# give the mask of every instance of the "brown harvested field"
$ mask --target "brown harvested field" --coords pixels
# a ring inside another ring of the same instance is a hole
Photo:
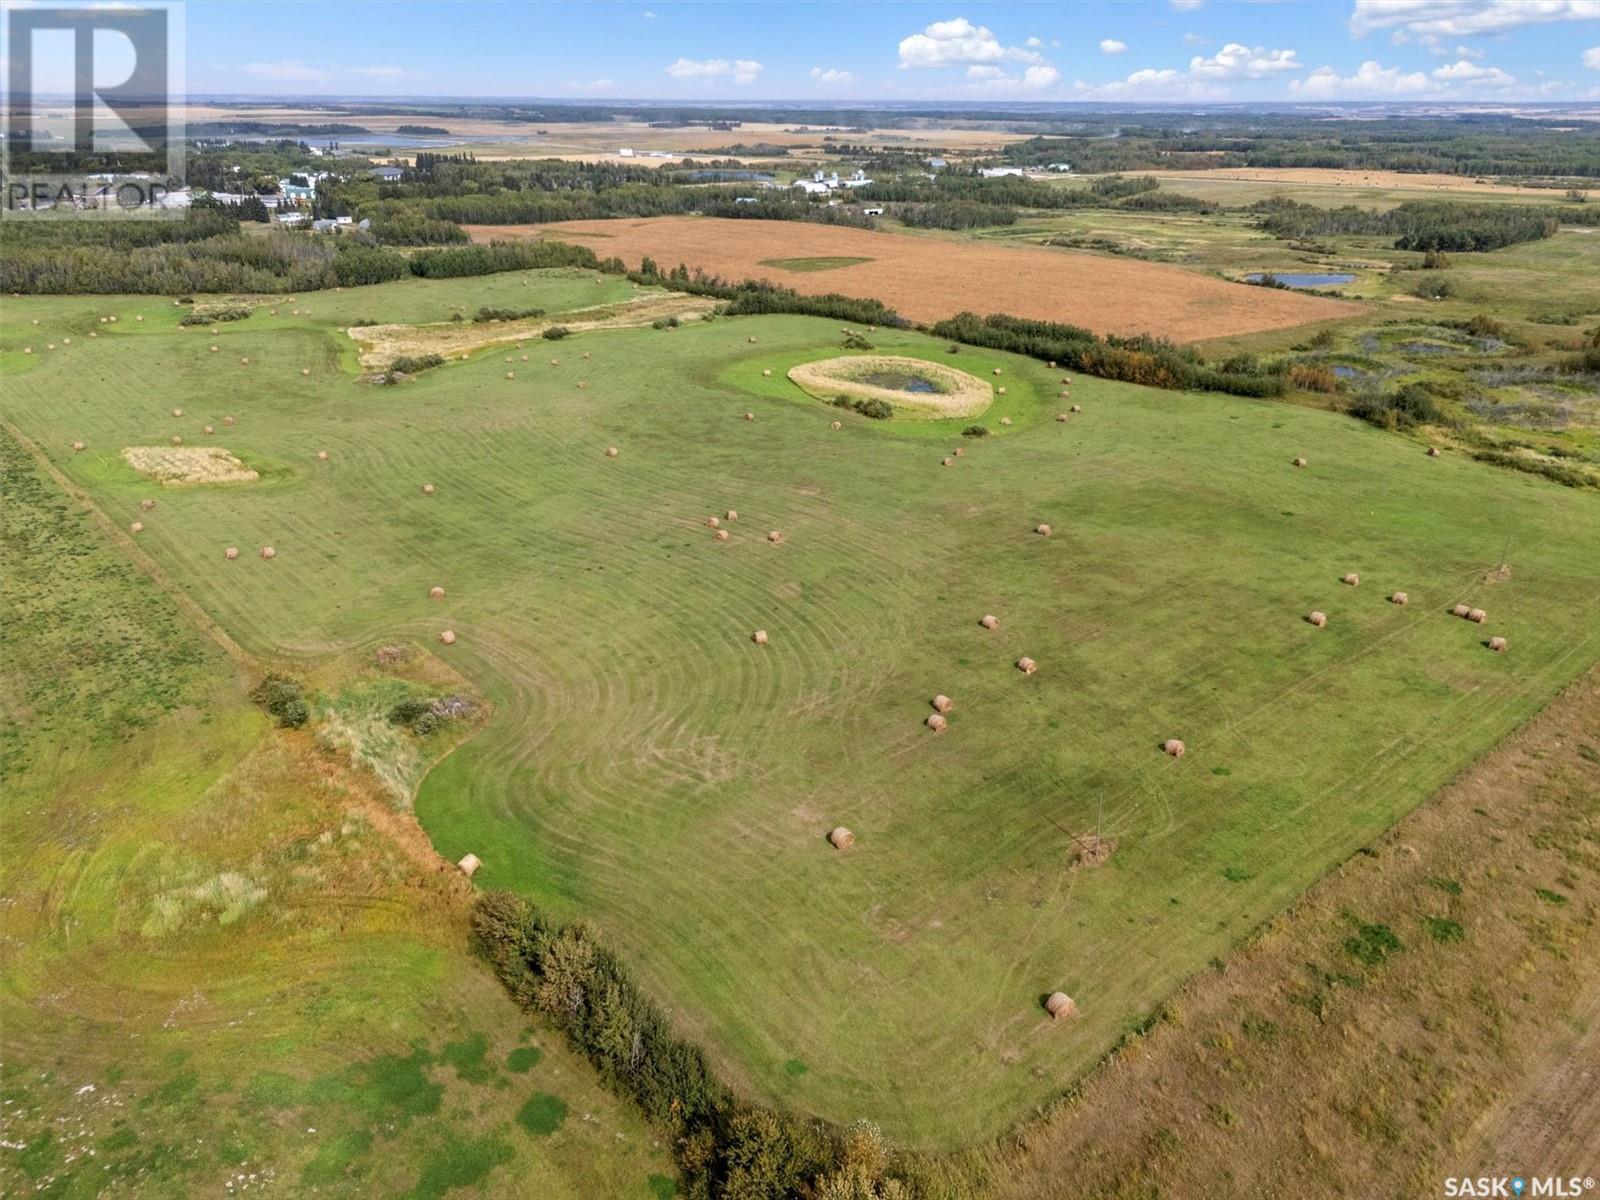
[[[1007,1143],[973,1158],[972,1173],[993,1183],[997,1200],[1048,1200],[1071,1196],[1438,1196],[1448,1175],[1592,1175],[1600,1140],[1600,1033],[1600,929],[1595,900],[1600,890],[1600,671],[1598,667],[1368,849],[1357,854],[1246,944],[1177,994],[1147,1036],[1131,1038],[1076,1094]]]
[[[994,312],[1079,325],[1103,334],[1151,333],[1182,342],[1295,326],[1362,313],[1360,304],[1229,282],[1176,267],[1033,246],[1016,247],[803,223],[696,217],[659,218],[566,222],[541,226],[467,226],[475,241],[547,237],[589,246],[602,257],[618,256],[634,267],[647,255],[664,265],[683,264],[731,279],[764,279],[810,294],[833,292],[879,299],[914,321],[929,323],[962,311]],[[764,265],[763,260],[854,257],[871,260],[833,269],[796,271]]]
[[[1515,184],[1483,181],[1470,177],[1435,173],[1411,173],[1399,171],[1319,168],[1213,168],[1187,171],[1156,171],[1145,172],[1167,183],[1179,185],[1186,180],[1201,179],[1359,189],[1379,188],[1408,191],[1514,194],[1543,198],[1555,203],[1562,199],[1560,189],[1527,187]]]

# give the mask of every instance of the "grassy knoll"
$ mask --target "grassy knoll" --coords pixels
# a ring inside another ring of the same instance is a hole
[[[54,1197],[292,1195],[438,1197],[515,1177],[542,1196],[652,1196],[672,1167],[631,1111],[600,1090],[587,1066],[525,1020],[464,949],[463,887],[386,834],[367,780],[317,750],[310,734],[278,735],[242,694],[253,670],[223,652],[3,430],[0,434],[4,568],[0,582],[6,649],[0,675],[3,781],[0,932],[7,946],[0,1014],[3,1037],[0,1192]],[[553,1093],[575,1119],[530,1138],[516,1119],[525,1102]]]
[[[496,352],[378,390],[331,366],[299,376],[308,348],[339,344],[314,305],[293,332],[248,321],[200,335],[155,322],[22,361],[13,349],[32,305],[7,306],[6,411],[121,522],[151,489],[123,466],[115,448],[181,431],[236,414],[220,442],[265,471],[255,486],[163,492],[139,544],[250,651],[309,660],[383,641],[459,636],[444,656],[495,705],[489,724],[427,776],[417,812],[443,853],[481,855],[480,883],[523,890],[560,917],[588,916],[735,1084],[840,1121],[866,1114],[911,1144],[944,1147],[995,1134],[1062,1090],[1174,989],[1519,724],[1600,655],[1593,619],[1600,569],[1576,547],[1600,544],[1594,497],[1419,447],[1331,412],[1078,379],[1070,388],[1083,413],[1057,423],[1059,375],[1034,362],[967,349],[945,360],[1008,387],[983,419],[993,437],[962,439],[961,422],[872,422],[805,398],[783,375],[796,362],[838,354],[837,324],[783,316],[576,335],[509,380]],[[1098,828],[1117,845],[1105,866],[1069,870],[1075,835]],[[945,358],[942,342],[881,329],[872,339],[883,354]],[[1081,1018],[1052,1027],[1038,1000],[1057,986],[1078,998]],[[942,737],[921,725],[938,691],[957,703]],[[1489,609],[1487,627],[1447,616],[1458,600]],[[704,521],[730,508],[741,514],[718,544]],[[836,823],[857,833],[846,854],[823,841]],[[1509,542],[1512,578],[1485,580]],[[1181,761],[1156,749],[1170,735],[1189,743]],[[523,1125],[546,1125],[556,1107],[541,1101]],[[1484,649],[1494,633],[1511,639],[1508,656]]]
[[[783,258],[763,260],[763,265],[771,266],[786,270],[804,272],[830,270],[872,261],[870,258],[855,256],[819,256],[817,257]]]

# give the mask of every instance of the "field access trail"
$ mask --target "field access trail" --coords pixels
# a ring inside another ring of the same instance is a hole
[[[1351,302],[1235,283],[1177,267],[1052,248],[960,241],[808,223],[690,216],[565,222],[541,226],[467,226],[475,241],[541,237],[587,245],[601,257],[619,256],[632,268],[649,255],[665,269],[682,263],[731,280],[762,279],[808,294],[834,293],[879,299],[913,321],[929,324],[962,311],[995,312],[1077,325],[1101,334],[1149,334],[1185,342],[1295,326],[1359,314],[1364,307]],[[777,260],[862,257],[866,261],[824,270],[796,270],[770,265]]]

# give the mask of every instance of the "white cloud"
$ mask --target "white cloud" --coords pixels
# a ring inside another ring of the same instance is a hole
[[[1192,45],[1204,45],[1209,44],[1210,39],[1192,32],[1183,34],[1182,39],[1185,44]]]
[[[655,19],[658,15],[653,11],[647,10],[641,15],[645,19]]]
[[[1204,0],[1170,0],[1171,6],[1175,11],[1191,11],[1199,9],[1203,6]]]
[[[1060,72],[1054,67],[1046,65],[1027,66],[1023,74],[1022,85],[1029,90],[1042,90],[1056,86],[1061,80]]]
[[[1044,44],[1042,40],[1036,36],[1030,36],[1025,41],[1025,46],[1032,48],[1042,48]]]
[[[1304,65],[1297,61],[1295,50],[1268,50],[1262,47],[1250,48],[1238,43],[1228,43],[1215,55],[1209,58],[1193,57],[1190,63],[1190,73],[1198,78],[1217,79],[1252,79],[1269,78],[1283,73],[1302,70]]]
[[[1093,86],[1081,80],[1074,83],[1074,93],[1086,99],[1141,100],[1207,100],[1227,97],[1227,90],[1178,70],[1146,68],[1132,73],[1124,79]]]
[[[973,64],[968,67],[966,73],[967,78],[974,80],[982,80],[1006,78],[1005,70],[997,66]]]
[[[1476,86],[1502,87],[1516,83],[1515,77],[1496,67],[1482,67],[1465,60],[1461,60],[1452,65],[1434,70],[1431,75],[1435,80],[1463,83]]]
[[[1479,49],[1475,49],[1464,45],[1458,45],[1455,49],[1455,53],[1458,58],[1464,58],[1481,61],[1485,56],[1485,52]]]
[[[1004,46],[988,27],[974,25],[962,16],[952,20],[931,23],[921,32],[904,38],[898,45],[899,65],[902,69],[944,67],[975,64],[996,64],[1007,60],[1043,64],[1043,57],[1035,49]]]
[[[1308,98],[1319,99],[1342,97],[1381,97],[1413,94],[1430,90],[1428,76],[1421,72],[1403,73],[1397,68],[1385,68],[1378,62],[1370,60],[1363,63],[1353,75],[1342,78],[1332,66],[1320,67],[1303,80],[1291,80],[1288,86],[1291,93]]]
[[[1582,57],[1582,64],[1587,69],[1600,71],[1600,45],[1584,51]]]
[[[837,69],[825,69],[815,66],[808,72],[811,79],[822,85],[839,84],[852,82],[854,78],[853,74],[847,70]]]
[[[1126,51],[1127,47],[1125,42],[1115,39],[1108,38],[1100,41],[1099,46],[1102,53],[1109,55],[1117,55]]]
[[[720,59],[694,60],[680,57],[666,68],[667,74],[680,79],[704,79],[731,78],[734,83],[743,85],[754,82],[764,69],[763,64],[753,60],[734,60]]]
[[[1459,37],[1498,33],[1528,25],[1570,20],[1600,20],[1600,0],[1356,0],[1347,25],[1356,38],[1374,31],[1388,29],[1396,41],[1442,37]]]

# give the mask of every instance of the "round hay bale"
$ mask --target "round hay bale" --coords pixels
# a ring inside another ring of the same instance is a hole
[[[1081,413],[1082,411],[1081,405],[1074,404],[1069,407],[1069,413]]]
[[[782,544],[784,540],[784,536],[780,530],[773,530],[768,533],[767,538],[768,542],[774,544]]]
[[[729,540],[729,532],[724,529],[718,529],[714,536],[716,541],[721,542],[725,542]]]
[[[1342,582],[1346,585],[1354,587],[1359,585],[1359,575],[1355,573],[1351,572],[1342,576]]]
[[[1484,609],[1478,608],[1473,608],[1468,613],[1466,619],[1473,623],[1482,624],[1486,622],[1487,615]]]
[[[1316,627],[1320,628],[1325,626],[1327,622],[1327,618],[1324,612],[1313,610],[1306,618],[1309,623]]]
[[[1390,598],[1390,602],[1398,606],[1406,606],[1408,603],[1408,593],[1401,591],[1397,591],[1392,594]]]
[[[1061,382],[1063,385],[1070,386],[1071,382],[1070,377],[1062,376]]]
[[[210,435],[214,433],[214,427],[210,425],[205,425],[203,428],[203,434]]]
[[[744,420],[749,421],[753,421],[756,419],[754,413],[748,411],[744,413]]]
[[[32,346],[28,347],[25,347],[23,351],[25,355],[32,355],[33,351]]]
[[[62,345],[71,345],[71,337],[62,337]]]
[[[248,357],[240,357],[240,365],[248,365],[250,361]]]
[[[992,375],[999,377],[1002,373],[1002,369],[998,367],[993,369]]]
[[[1441,452],[1439,448],[1435,446],[1430,446],[1427,451],[1427,456],[1436,458],[1441,456]]]
[[[270,560],[275,558],[276,552],[272,546],[263,546],[260,551],[260,557],[264,560]]]
[[[225,416],[222,423],[226,426],[232,426],[235,422],[235,418],[231,416]]]
[[[453,645],[456,640],[456,635],[453,630],[446,629],[439,634],[439,641],[445,645]]]
[[[46,349],[49,351],[53,351],[56,347],[54,343],[47,343]]]
[[[842,422],[835,420],[830,423],[829,430],[837,431],[842,429]]]
[[[143,322],[145,318],[143,315],[137,315],[135,319],[138,322]]]
[[[768,644],[769,640],[768,633],[764,630],[759,629],[754,631],[751,636],[753,643],[760,646],[764,646]]]
[[[772,374],[771,369],[763,369],[762,374],[764,378],[770,378]]]
[[[86,443],[82,441],[74,441],[72,444],[72,448],[74,452],[82,452],[86,447]]]
[[[947,467],[953,466],[955,461],[953,457],[946,457],[942,459],[942,466]]]
[[[1491,651],[1498,653],[1504,653],[1507,649],[1507,642],[1505,638],[1497,635],[1489,640],[1488,647]]]
[[[581,355],[583,360],[587,361],[592,359],[592,352],[585,352]]]
[[[1007,394],[1007,389],[1003,385],[997,389],[997,394],[1003,396]]]
[[[158,505],[155,499],[148,498],[140,501],[140,506],[141,510],[146,511],[152,510]]]
[[[183,443],[183,438],[179,435],[173,435],[170,440],[173,446],[181,446]]]
[[[925,721],[925,726],[935,733],[942,733],[947,727],[947,721],[945,717],[938,713],[933,713],[928,716]]]
[[[1047,537],[1051,535],[1052,531],[1050,524],[1041,523],[1037,526],[1035,531],[1038,535]]]
[[[520,356],[520,361],[527,362],[530,356],[525,353]]]
[[[1036,672],[1037,668],[1036,662],[1029,657],[1023,656],[1017,660],[1016,666],[1023,674],[1030,675]]]
[[[442,599],[445,594],[445,589],[441,586],[437,586],[430,587],[429,598],[435,600]]]
[[[706,525],[709,527],[714,529],[719,527],[720,523],[720,519],[714,515],[706,519]]]
[[[605,456],[609,458],[617,458],[619,455],[619,451],[617,447],[613,446],[609,446],[605,452]]]
[[[91,331],[88,336],[91,338],[97,338],[97,332]]]
[[[476,854],[468,853],[457,863],[458,869],[470,880],[483,863]]]
[[[724,521],[737,521],[739,518],[739,513],[737,509],[730,509],[721,515]]]
[[[144,528],[143,522],[135,520],[130,526],[130,532],[134,534],[138,534],[142,532]]]
[[[317,457],[318,461],[327,461],[329,456],[327,451],[323,450],[319,450],[317,453]]]
[[[303,376],[309,376],[311,372],[309,367],[302,367],[300,370],[300,374]]]
[[[426,483],[421,486],[422,495],[431,495],[435,493],[435,486],[431,483]]]
[[[1058,991],[1050,994],[1045,1003],[1046,1010],[1054,1021],[1072,1017],[1077,1013],[1076,1005],[1072,998],[1063,992]]]
[[[1010,426],[1013,420],[1009,417],[1002,417],[999,423],[1003,426]]]
[[[213,345],[209,347],[209,352],[216,353],[220,351],[220,347],[217,345]]]
[[[748,343],[753,344],[756,342],[756,338],[753,336],[749,336],[747,339]]]
[[[505,374],[505,378],[508,380],[515,380],[515,371],[507,371]]]
[[[1049,361],[1047,365],[1049,369],[1056,369],[1057,363],[1053,361]]]
[[[1306,459],[1302,457],[1296,457],[1293,461],[1293,465],[1297,468],[1305,468],[1308,464]]]
[[[183,410],[180,408],[173,408],[171,411],[171,415],[176,418],[183,416]]]
[[[1467,604],[1456,604],[1452,610],[1453,615],[1460,618],[1466,618],[1471,610]]]
[[[511,364],[513,361],[513,356],[507,355],[504,359],[505,364]]]
[[[832,829],[828,835],[828,839],[834,848],[842,850],[850,848],[854,844],[855,838],[854,834],[847,828],[842,826]]]
[[[1183,757],[1186,751],[1185,744],[1181,740],[1173,738],[1165,741],[1162,748],[1167,755],[1177,758]]]
[[[549,360],[549,365],[553,367],[559,364],[559,358],[553,358]]]
[[[239,551],[237,547],[230,546],[225,549],[225,559],[231,561],[239,558]]]
[[[577,384],[577,388],[580,390],[584,390],[587,386],[587,380],[580,380]]]
[[[1059,422],[1066,422],[1070,420],[1070,414],[1067,412],[1062,412],[1057,414],[1056,421]]]
[[[933,697],[931,703],[936,712],[943,714],[949,713],[953,708],[953,701],[946,695],[940,694]]]
[[[993,631],[998,628],[999,624],[998,618],[992,614],[985,614],[980,621],[980,625],[987,630]]]

